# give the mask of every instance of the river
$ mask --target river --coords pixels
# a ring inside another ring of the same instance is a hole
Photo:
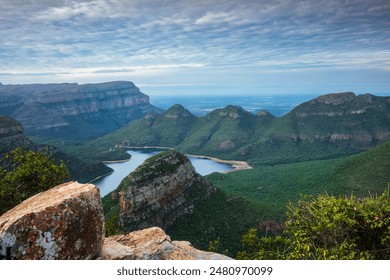
[[[122,180],[124,178],[131,172],[133,171],[140,165],[148,158],[162,151],[161,150],[153,149],[135,149],[126,151],[131,155],[131,159],[129,161],[121,162],[107,163],[106,165],[114,170],[114,172],[104,177],[93,182],[100,190],[100,193],[102,197],[114,190],[115,190]],[[231,165],[223,163],[219,163],[210,159],[204,158],[200,158],[188,156],[195,169],[198,173],[202,175],[206,175],[210,174],[214,172],[223,172],[235,169]]]

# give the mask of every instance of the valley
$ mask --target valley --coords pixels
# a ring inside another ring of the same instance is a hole
[[[208,250],[212,244],[219,244],[217,251],[235,258],[241,247],[240,240],[249,228],[256,228],[263,234],[280,232],[290,203],[295,205],[301,197],[325,194],[340,196],[355,195],[361,197],[383,193],[390,181],[390,96],[359,95],[349,92],[326,94],[304,102],[283,114],[276,116],[265,110],[249,112],[239,105],[228,105],[199,116],[178,103],[163,111],[149,103],[149,98],[130,82],[112,82],[94,85],[64,84],[60,85],[0,86],[0,135],[2,161],[8,152],[18,147],[47,152],[59,162],[64,160],[70,172],[70,179],[86,183],[113,172],[106,163],[116,161],[131,162],[133,156],[128,153],[129,147],[170,147],[167,151],[142,158],[134,168],[125,168],[115,183],[109,183],[109,189],[101,190],[106,222],[107,236],[158,225],[176,240],[188,240],[199,249]],[[198,160],[212,160],[235,165],[238,172],[218,173],[198,173],[184,154]]]

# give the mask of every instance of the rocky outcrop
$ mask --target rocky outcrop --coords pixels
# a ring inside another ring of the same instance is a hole
[[[13,119],[7,116],[0,116],[0,155],[8,152],[18,147],[22,146],[26,147],[31,145],[30,141],[24,133],[24,130],[20,123]]]
[[[149,103],[149,97],[141,92],[133,83],[119,81],[96,84],[42,84],[20,85],[0,85],[0,113],[10,115],[22,123],[28,133],[68,139],[79,139],[95,137],[119,128],[131,121],[142,117],[148,113],[158,112],[162,111]]]
[[[94,185],[71,182],[53,188],[45,192],[36,195],[26,200],[0,217],[0,255],[10,259],[94,259],[100,251],[104,240],[104,216],[99,191]]]
[[[155,227],[108,238],[104,238],[104,222],[102,206],[98,189],[93,184],[80,184],[76,182],[70,182],[55,187],[47,191],[36,195],[26,200],[0,217],[0,259],[43,260],[59,259],[63,260],[92,259],[115,260],[121,259],[132,260],[179,260],[200,259],[221,260],[230,258],[219,254],[201,251],[193,248],[189,242],[183,241],[172,241],[162,229]]]
[[[170,237],[161,229],[157,227],[154,227],[132,232],[126,235],[120,235],[106,238],[103,247],[99,256],[99,259],[108,260],[228,260],[230,258],[220,254],[202,251],[195,249],[189,242],[183,241],[171,241]]]
[[[170,227],[178,218],[193,211],[194,203],[199,197],[207,197],[215,192],[215,188],[208,183],[202,176],[197,173],[188,158],[173,149],[159,154],[149,159],[123,180],[117,191],[119,192],[120,220],[121,226],[127,230],[137,230],[149,227],[156,226],[166,229]]]

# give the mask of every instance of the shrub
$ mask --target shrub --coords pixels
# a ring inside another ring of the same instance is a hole
[[[285,229],[281,235],[273,236],[259,237],[257,230],[251,229],[242,238],[242,243],[246,249],[238,254],[237,258],[244,259],[344,259],[390,259],[390,217],[389,188],[382,195],[360,198],[353,196],[349,197],[337,197],[325,195],[320,195],[316,197],[306,197],[300,200],[297,205],[289,205]]]

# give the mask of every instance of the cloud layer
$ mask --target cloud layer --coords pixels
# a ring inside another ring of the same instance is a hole
[[[306,74],[316,72],[318,78],[327,76],[327,83],[332,82],[332,72],[350,78],[353,73],[367,73],[373,76],[367,83],[383,91],[389,87],[389,83],[390,59],[390,2],[386,0],[330,0],[326,1],[292,0],[235,1],[231,0],[197,1],[107,0],[75,1],[62,0],[11,1],[0,0],[1,11],[0,16],[0,81],[13,83],[57,81],[74,81],[78,82],[99,81],[124,78],[145,84],[187,84],[192,87],[197,84],[229,84],[238,89],[249,84],[258,91],[269,89],[282,77],[296,76],[293,86],[307,87]]]

